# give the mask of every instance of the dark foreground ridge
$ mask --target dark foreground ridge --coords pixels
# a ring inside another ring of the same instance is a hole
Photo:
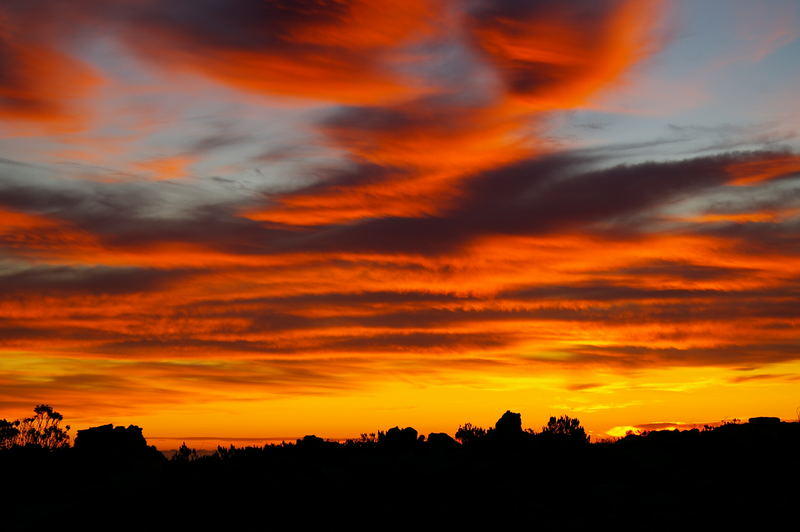
[[[582,530],[606,527],[646,530],[741,529],[742,525],[764,527],[787,518],[793,524],[800,488],[800,423],[781,422],[778,418],[762,418],[685,431],[657,431],[591,444],[577,418],[553,417],[541,430],[523,429],[520,415],[508,411],[489,430],[467,424],[458,428],[455,439],[444,433],[419,435],[415,429],[397,427],[341,443],[309,435],[290,444],[237,448],[232,446],[203,457],[184,445],[170,460],[147,443],[140,427],[101,426],[79,431],[71,447],[59,413],[41,404],[32,418],[13,422],[0,420],[1,530],[53,530],[67,527],[81,530],[264,530],[317,527],[391,528],[404,527],[459,529],[515,527],[542,530]]]

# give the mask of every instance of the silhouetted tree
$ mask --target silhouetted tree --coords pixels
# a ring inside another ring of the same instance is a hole
[[[198,458],[197,451],[193,448],[188,447],[184,441],[176,452],[171,459],[172,461],[187,462],[193,461]]]
[[[69,446],[69,425],[62,428],[60,424],[64,417],[48,405],[42,404],[34,408],[35,415],[19,421],[15,427],[18,432],[14,439],[13,445],[28,446],[36,446],[48,449],[64,448]]]
[[[542,434],[546,437],[555,437],[559,439],[567,440],[576,443],[589,443],[589,436],[585,434],[585,430],[580,424],[579,419],[564,415],[559,417],[550,417],[547,425],[542,428]]]
[[[360,435],[360,439],[357,441],[364,443],[373,443],[377,442],[377,437],[376,433],[361,433]]]

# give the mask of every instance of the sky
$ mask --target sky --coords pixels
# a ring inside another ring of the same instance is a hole
[[[552,414],[578,417],[595,439],[653,427],[684,426],[762,415],[796,419],[800,414],[800,7],[796,0],[653,0],[562,1],[539,0],[72,0],[5,0],[0,7],[0,419],[25,417],[36,403],[52,404],[75,429],[105,423],[138,424],[151,442],[292,439],[308,434],[344,439],[398,425],[451,434],[464,422],[490,427],[506,409],[522,413],[524,427],[540,428]]]

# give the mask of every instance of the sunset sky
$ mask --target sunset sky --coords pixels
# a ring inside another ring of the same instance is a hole
[[[551,414],[577,416],[596,438],[625,434],[625,430],[770,415],[797,420],[800,395],[800,4],[795,0],[586,0],[2,0],[0,15],[0,419],[25,417],[37,403],[50,403],[75,429],[105,423],[141,425],[150,441],[169,449],[170,439],[343,438],[398,425],[451,434],[464,422],[490,427],[506,409],[522,413],[524,427],[540,428]]]

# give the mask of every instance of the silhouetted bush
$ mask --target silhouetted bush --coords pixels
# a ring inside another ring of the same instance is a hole
[[[5,419],[0,419],[0,449],[7,449],[13,446],[16,439],[19,434],[19,431],[18,427],[20,422],[18,420],[9,422]]]
[[[572,444],[584,444],[589,443],[589,437],[585,432],[578,419],[564,415],[559,417],[550,417],[549,421],[542,429],[540,436]]]
[[[462,427],[460,425],[455,434],[455,438],[463,444],[466,445],[470,445],[475,443],[485,437],[487,433],[485,428],[474,426],[470,423],[466,423]]]

